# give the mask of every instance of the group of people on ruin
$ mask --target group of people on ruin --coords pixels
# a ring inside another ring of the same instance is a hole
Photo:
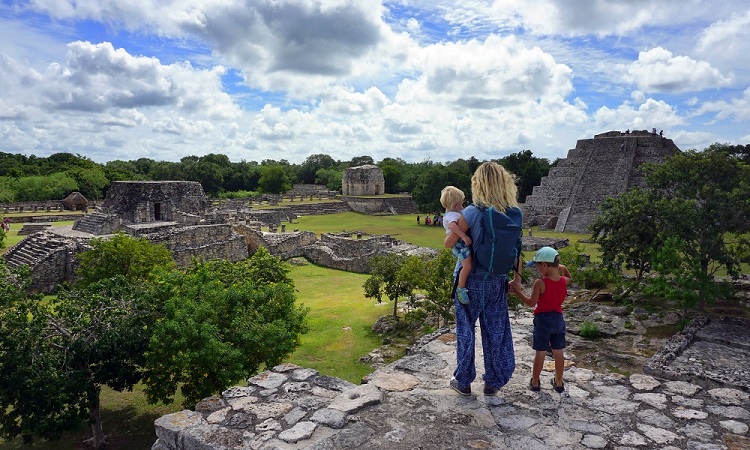
[[[500,165],[494,162],[486,162],[478,167],[471,179],[472,204],[464,208],[464,193],[453,185],[442,189],[440,201],[445,209],[444,225],[446,232],[444,246],[451,249],[457,260],[453,275],[453,290],[456,330],[456,367],[448,385],[464,397],[471,395],[471,384],[476,378],[475,355],[475,325],[479,322],[485,370],[483,392],[484,396],[493,396],[509,381],[515,369],[515,357],[508,308],[508,292],[515,294],[528,306],[534,308],[534,327],[532,348],[536,351],[528,389],[535,393],[541,390],[540,375],[548,350],[551,349],[555,362],[555,375],[550,381],[555,392],[562,393],[565,389],[563,377],[566,327],[562,312],[562,304],[567,295],[567,286],[571,281],[570,272],[561,264],[558,252],[550,247],[542,247],[526,266],[536,268],[539,277],[534,283],[531,294],[527,296],[521,286],[522,257],[520,246],[522,230],[522,215],[517,202],[517,188],[511,175]],[[492,219],[497,216],[515,227],[515,232],[501,234]],[[496,257],[514,262],[495,271],[490,268]],[[487,267],[487,254],[491,254],[490,263]]]

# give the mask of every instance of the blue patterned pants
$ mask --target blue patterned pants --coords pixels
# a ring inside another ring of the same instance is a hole
[[[503,387],[510,379],[515,368],[515,358],[507,302],[507,279],[503,277],[472,273],[467,280],[467,286],[470,303],[464,306],[454,298],[456,321],[457,349],[457,366],[453,375],[461,386],[468,386],[476,379],[475,356],[475,328],[477,320],[479,321],[484,358],[485,373],[483,379],[486,385],[495,388]]]

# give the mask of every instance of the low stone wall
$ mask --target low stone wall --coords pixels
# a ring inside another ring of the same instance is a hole
[[[417,213],[417,209],[416,205],[410,198],[398,197],[390,197],[377,198],[344,196],[342,200],[346,202],[353,211],[365,214],[394,214]]]
[[[16,216],[10,217],[12,223],[25,223],[48,222],[55,222],[60,221],[75,220],[83,217],[83,213],[78,214],[54,215],[21,216]]]
[[[17,234],[20,235],[29,235],[46,229],[52,227],[52,223],[43,222],[38,223],[23,223],[21,228]]]

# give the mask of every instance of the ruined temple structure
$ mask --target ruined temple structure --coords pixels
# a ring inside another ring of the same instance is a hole
[[[668,157],[680,151],[671,139],[664,138],[660,133],[645,131],[612,131],[597,135],[592,139],[583,139],[578,141],[575,149],[569,150],[567,157],[558,163],[532,192],[523,206],[525,220],[528,226],[538,226],[560,232],[587,233],[589,226],[599,211],[600,204],[607,197],[625,192],[630,188],[643,185],[643,176],[638,167],[644,163],[661,163]]]
[[[72,227],[51,227],[30,235],[9,250],[4,256],[10,267],[28,264],[32,271],[32,289],[39,291],[49,291],[62,282],[71,281],[77,264],[76,254],[89,248],[89,242],[92,238],[101,237],[121,232],[165,245],[172,253],[176,263],[182,266],[189,264],[193,258],[238,261],[248,257],[248,249],[244,237],[235,231],[231,224],[203,217],[209,202],[199,182],[173,181],[122,181],[111,183],[103,206],[79,219]]]
[[[379,195],[384,194],[384,176],[382,170],[378,167],[374,165],[364,165],[360,166],[347,168],[344,173],[342,181],[342,194],[346,196]]]
[[[87,210],[88,206],[88,201],[85,196],[80,193],[76,191],[71,193],[62,201],[65,209],[72,211],[83,211]]]
[[[175,222],[185,224],[198,224],[209,203],[200,183],[187,181],[115,181],[110,184],[103,206],[76,223],[73,229],[97,235],[114,233],[120,230],[124,225],[145,224],[160,222]]]

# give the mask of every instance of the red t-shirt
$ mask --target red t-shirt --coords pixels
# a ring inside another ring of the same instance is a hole
[[[545,285],[545,290],[540,296],[534,310],[534,314],[545,312],[557,312],[562,313],[562,304],[567,295],[566,278],[562,277],[557,281],[553,281],[546,277],[541,279]]]

